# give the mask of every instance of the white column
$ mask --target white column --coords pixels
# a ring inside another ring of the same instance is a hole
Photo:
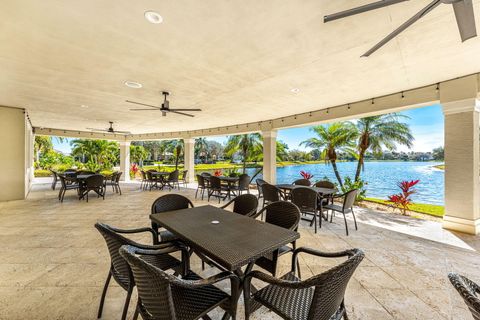
[[[122,177],[121,175],[121,180],[126,182],[130,181],[130,146],[131,142],[129,141],[121,141],[120,144],[120,171],[123,172]]]
[[[277,130],[272,130],[270,131],[262,131],[263,141],[263,177],[265,181],[271,184],[276,184],[276,144]]]
[[[479,120],[480,102],[475,98],[466,99],[442,103],[445,119],[445,214],[443,222],[443,227],[449,229],[472,234],[478,234],[480,230],[480,172],[479,168],[480,164]]]
[[[194,182],[195,173],[194,170],[194,151],[195,139],[191,138],[187,139],[184,139],[184,170],[188,170],[187,176],[186,179],[188,183]]]

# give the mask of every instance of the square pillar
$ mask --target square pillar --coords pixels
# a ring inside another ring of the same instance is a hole
[[[190,183],[194,182],[195,175],[194,160],[194,151],[195,139],[191,138],[187,139],[184,139],[184,170],[188,170],[187,176],[186,179],[188,183]]]
[[[271,184],[276,184],[276,146],[277,130],[272,130],[270,131],[262,131],[263,143],[263,179],[267,182]]]
[[[480,143],[479,138],[480,132],[479,128],[480,104],[479,100],[472,98],[442,103],[445,119],[445,214],[443,222],[444,228],[471,234],[478,234],[480,230]]]
[[[131,142],[129,141],[121,141],[120,144],[120,171],[123,172],[122,177],[121,175],[121,180],[126,182],[130,181],[130,146]]]

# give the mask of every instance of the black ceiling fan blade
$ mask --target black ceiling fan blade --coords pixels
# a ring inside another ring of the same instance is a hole
[[[412,17],[405,22],[399,27],[392,32],[384,38],[373,47],[360,57],[367,57],[379,49],[406,29],[425,15],[438,6],[441,2],[441,0],[434,0],[428,5]]]
[[[195,116],[193,115],[191,115],[186,113],[175,111],[174,111],[170,109],[169,111],[173,113],[174,113],[186,116],[193,117]]]
[[[176,108],[172,109],[168,109],[171,111],[201,111],[203,110],[196,108],[198,109],[193,108],[189,109],[190,108]]]
[[[138,102],[127,100],[126,101],[126,102],[139,105],[145,106],[153,108],[160,109],[160,107],[155,106],[151,105]]]
[[[157,109],[128,109],[131,111],[158,111],[161,109],[159,108]]]
[[[115,133],[116,135],[116,133],[125,134],[131,134],[131,132],[127,131],[119,131],[115,130],[111,133]]]
[[[462,0],[457,2],[452,3],[458,27],[462,41],[463,42],[469,39],[477,36],[475,20],[472,0]]]
[[[373,10],[392,5],[398,3],[403,2],[409,0],[381,0],[361,6],[336,13],[324,16],[324,23],[339,19],[358,14]]]

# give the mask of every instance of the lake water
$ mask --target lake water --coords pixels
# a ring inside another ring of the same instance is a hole
[[[388,195],[398,193],[400,189],[396,185],[399,181],[406,180],[414,180],[419,179],[420,181],[416,186],[417,193],[412,196],[414,202],[435,204],[440,205],[444,205],[444,171],[432,167],[443,163],[437,162],[366,162],[362,178],[366,181],[367,197],[386,199]],[[297,179],[301,178],[300,173],[301,170],[306,171],[314,175],[313,181],[321,180],[327,176],[331,182],[336,182],[332,167],[326,164],[309,164],[307,165],[298,165],[282,167],[277,168],[277,183],[290,183]],[[341,162],[336,164],[343,179],[346,176],[354,177],[357,162]],[[253,175],[257,169],[249,168],[247,172],[249,175]]]

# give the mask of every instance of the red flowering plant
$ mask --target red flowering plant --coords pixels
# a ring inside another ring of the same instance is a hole
[[[214,176],[218,177],[222,176],[222,171],[219,169],[218,169],[214,171]]]
[[[305,179],[309,180],[314,177],[314,175],[308,172],[301,170],[300,173],[301,176]]]
[[[407,211],[412,203],[410,196],[417,192],[413,187],[418,184],[420,180],[412,180],[410,181],[402,181],[397,184],[400,189],[401,189],[401,193],[388,196],[389,202],[392,202],[395,207],[400,209],[403,215],[406,215]]]
[[[131,178],[135,178],[136,174],[139,170],[139,168],[137,164],[135,163],[133,163],[130,168],[130,176]]]

